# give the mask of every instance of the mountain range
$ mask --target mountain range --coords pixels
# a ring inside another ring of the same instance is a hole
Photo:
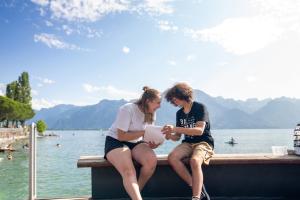
[[[221,97],[213,97],[199,90],[194,90],[194,99],[205,104],[208,108],[212,129],[234,129],[243,128],[247,129],[266,128],[294,128],[300,121],[300,99],[282,97],[274,99],[266,99],[262,100],[254,99],[249,99],[245,101],[240,100],[228,99]],[[101,100],[98,104],[86,106],[65,105],[63,104],[55,106],[51,108],[44,108],[39,111],[36,111],[36,116],[29,122],[35,122],[40,119],[44,120],[47,124],[49,129],[108,129],[115,119],[118,110],[120,106],[129,102],[121,98],[121,100]],[[161,104],[161,108],[157,112],[157,117],[156,124],[160,125],[169,124],[175,124],[175,114],[178,109],[167,102],[164,99]]]

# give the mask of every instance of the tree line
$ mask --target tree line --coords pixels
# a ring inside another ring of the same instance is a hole
[[[4,124],[4,126],[8,127],[10,123],[14,128],[20,122],[23,126],[26,120],[31,119],[35,114],[32,108],[31,103],[32,98],[31,95],[31,89],[29,81],[29,75],[27,72],[23,72],[18,78],[18,80],[12,82],[6,85],[6,96],[0,96],[0,122]]]

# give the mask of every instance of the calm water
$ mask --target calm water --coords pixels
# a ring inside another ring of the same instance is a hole
[[[90,169],[79,169],[75,166],[80,156],[89,155],[102,155],[104,146],[104,132],[98,131],[50,131],[46,134],[53,133],[60,135],[60,137],[56,137],[38,138],[37,149],[37,163],[38,167],[37,174],[37,190],[39,198],[50,197],[67,197],[90,196],[91,187],[90,180]],[[271,146],[284,145],[291,149],[293,144],[293,130],[289,129],[236,129],[232,130],[217,130],[211,131],[215,140],[215,153],[271,153]],[[26,141],[21,141],[16,145],[17,151],[13,153],[14,160],[6,160],[6,154],[0,152],[0,200],[23,200],[27,199],[28,187],[28,154],[27,150],[23,149],[22,145]],[[155,150],[157,154],[167,154],[177,143],[166,141],[164,144]],[[232,137],[239,143],[233,147],[225,143]],[[58,148],[56,144],[62,145]]]

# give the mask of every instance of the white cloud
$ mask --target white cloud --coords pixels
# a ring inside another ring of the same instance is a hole
[[[263,17],[255,17],[251,18],[225,19],[223,23],[212,28],[205,29],[199,30],[195,30],[191,29],[186,31],[187,34],[190,34],[193,39],[200,41],[204,41],[215,42],[222,46],[226,51],[231,53],[240,55],[254,52],[265,47],[273,42],[278,40],[282,34],[283,30],[277,26],[275,21],[271,18]]]
[[[37,87],[41,88],[42,87],[46,85],[50,85],[55,83],[55,81],[48,78],[39,77],[37,76],[33,76],[33,78],[38,80]],[[31,90],[35,93],[37,93],[34,95],[38,95],[38,92],[36,91]]]
[[[72,29],[67,25],[63,25],[62,28],[65,32],[68,36],[69,35],[73,33],[73,29]]]
[[[30,1],[41,6],[47,6],[49,3],[49,1],[47,0],[32,0]]]
[[[43,81],[43,83],[47,84],[51,84],[55,83],[55,81],[45,78],[41,81]]]
[[[103,0],[32,0],[33,3],[35,3],[43,8],[48,9],[51,14],[52,18],[61,19],[71,21],[82,21],[93,22],[101,19],[105,16],[112,13],[128,12],[131,13],[135,12],[140,13],[145,13],[151,15],[173,14],[174,9],[170,3],[174,0],[151,0],[139,1],[117,0],[109,0],[111,1]]]
[[[77,34],[81,36],[84,36],[88,38],[100,38],[103,34],[104,33],[100,30],[97,30],[85,25],[81,23],[72,23],[74,24],[69,23],[69,25],[66,25],[66,24],[56,28],[58,30],[60,30],[64,31],[66,35]]]
[[[114,86],[94,86],[90,84],[85,83],[84,85],[83,83],[83,87],[86,92],[92,95],[94,95],[98,97],[96,98],[103,99],[125,99],[130,100],[139,97],[139,94],[138,94],[134,92],[124,90],[115,88]]]
[[[208,78],[206,81],[205,87],[209,94],[216,96],[221,96],[229,98],[241,99],[254,98],[264,99],[265,98],[274,98],[282,96],[300,98],[300,94],[296,91],[300,91],[300,80],[299,78],[300,70],[299,66],[300,60],[299,54],[300,50],[299,42],[288,42],[284,40],[267,47],[262,51],[238,57],[232,60],[224,67],[220,67],[214,71],[214,75]],[[290,40],[294,41],[295,35]]]
[[[172,0],[145,0],[145,2],[142,6],[147,13],[151,15],[171,14],[174,12],[174,8],[169,4],[167,3],[174,1]]]
[[[257,79],[257,77],[253,76],[249,76],[245,78],[247,79],[246,80],[250,83],[252,83],[256,81]]]
[[[121,0],[113,0],[109,1],[101,0],[63,0],[65,1],[57,0],[52,0],[50,3],[50,9],[54,18],[65,19],[71,21],[95,21],[110,13],[120,12],[123,11],[128,10],[128,2]]]
[[[53,23],[47,20],[45,21],[46,25],[46,26],[51,27],[53,26]]]
[[[160,30],[165,31],[170,31],[174,32],[178,31],[178,27],[174,25],[172,25],[174,24],[170,22],[165,20],[159,20],[158,22],[158,26]]]
[[[217,66],[224,66],[228,64],[228,62],[224,61],[216,63]]]
[[[32,101],[32,105],[33,109],[38,110],[40,110],[42,108],[49,108],[59,104],[62,104],[62,101],[56,100],[47,100],[43,98],[39,99],[33,98]]]
[[[77,50],[85,50],[73,44],[70,44],[60,40],[54,35],[52,34],[40,33],[42,34],[35,34],[34,37],[34,41],[37,42],[41,42],[45,44],[50,48],[62,49]]]
[[[33,89],[31,89],[31,94],[34,96],[38,96],[38,91]]]
[[[86,27],[86,33],[87,31],[86,36],[89,38],[93,38],[97,37],[100,38],[102,34],[102,32],[96,30],[89,27]]]
[[[54,84],[55,82],[55,81],[48,78],[38,77],[39,76],[34,76],[32,77],[40,81],[41,81],[41,86],[44,84]]]
[[[228,52],[239,55],[242,55],[255,52],[282,39],[291,32],[295,32],[300,35],[300,23],[299,25],[300,17],[300,1],[294,0],[279,1],[273,0],[250,0],[251,5],[256,9],[255,15],[250,17],[230,18],[226,19],[220,24],[216,25],[215,27],[197,30],[195,29],[186,29],[185,33],[194,39],[200,41],[205,41],[214,42],[220,45]]]
[[[100,88],[99,87],[90,85],[91,84],[84,83],[83,86],[84,90],[89,93],[94,93],[100,91]]]
[[[129,48],[125,46],[122,48],[123,53],[128,54],[130,52],[130,48]]]
[[[103,34],[102,31],[99,31],[88,26],[81,24],[77,23],[75,27],[71,27],[73,28],[66,26],[68,27],[70,31],[73,31],[70,33],[77,33],[78,35],[82,35],[87,37],[88,38],[100,38],[102,35]],[[65,28],[66,30],[66,27]]]
[[[46,14],[46,10],[45,12],[44,8],[39,8],[40,14],[41,16],[45,16]]]
[[[169,60],[168,63],[169,65],[176,66],[177,64],[177,62],[173,60]]]
[[[0,95],[2,95],[2,97],[5,93],[6,85],[2,83],[0,83]]]
[[[190,62],[196,60],[196,55],[192,54],[191,54],[187,56],[186,59],[189,63]]]

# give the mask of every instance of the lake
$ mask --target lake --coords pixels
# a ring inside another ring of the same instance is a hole
[[[46,134],[54,133],[61,137],[46,137],[37,139],[37,192],[38,198],[55,197],[68,197],[91,196],[90,169],[77,169],[77,161],[80,156],[95,155],[103,155],[105,135],[105,131],[88,131],[84,130],[80,131],[47,131]],[[215,153],[221,154],[236,153],[271,153],[271,146],[286,146],[291,150],[293,147],[293,129],[228,129],[226,130],[212,130],[212,134],[215,140]],[[18,150],[13,153],[14,160],[7,160],[5,153],[0,153],[0,200],[24,200],[28,198],[28,150],[21,148],[26,141],[19,141],[15,146]],[[154,151],[158,154],[167,154],[178,144],[167,140],[164,144]],[[226,143],[232,136],[238,144],[232,146]],[[56,144],[60,144],[59,148]]]

